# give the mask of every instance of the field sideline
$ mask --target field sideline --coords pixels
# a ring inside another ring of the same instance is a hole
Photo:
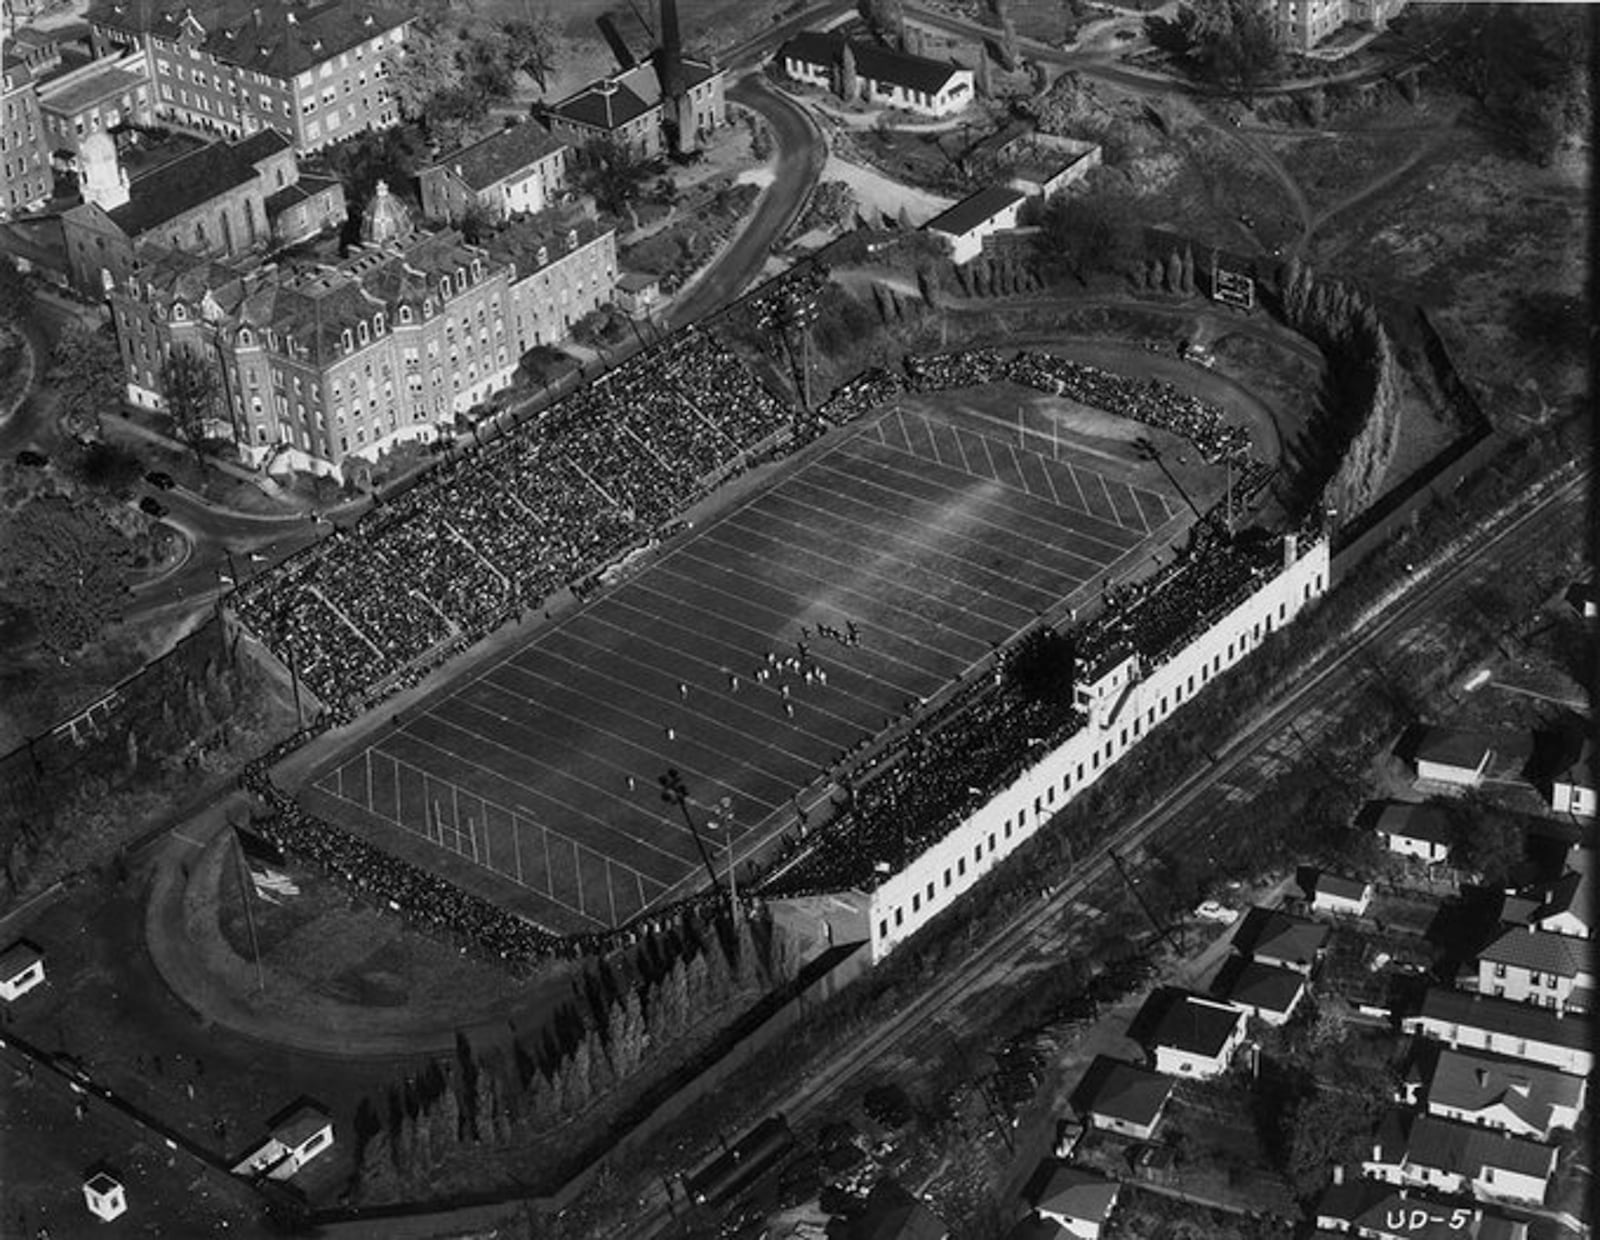
[[[670,766],[682,772],[697,823],[727,797],[737,857],[799,821],[799,793],[826,775],[841,753],[976,666],[1048,608],[1096,597],[1104,577],[1125,575],[1185,530],[1193,515],[1156,467],[1138,458],[1122,420],[1003,384],[992,388],[910,398],[858,425],[622,582],[399,722],[321,765],[299,794],[306,807],[559,933],[604,930],[688,894],[707,882],[700,852],[676,810],[662,801],[656,780]],[[728,840],[717,828],[704,833],[719,876],[726,871]],[[818,636],[819,624],[844,632],[855,624],[860,644]]]

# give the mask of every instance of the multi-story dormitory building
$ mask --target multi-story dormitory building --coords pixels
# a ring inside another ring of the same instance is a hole
[[[508,384],[527,348],[561,339],[577,319],[609,301],[617,274],[614,235],[586,218],[529,217],[496,234],[486,248],[468,244],[456,231],[412,232],[364,243],[338,263],[267,264],[258,256],[211,260],[170,251],[153,252],[109,296],[132,399],[159,408],[161,363],[170,347],[190,348],[213,358],[222,377],[228,422],[216,429],[235,439],[245,462],[272,469],[338,474],[352,458],[369,461],[405,440],[430,440],[454,428],[454,418]],[[368,218],[386,214],[373,206]]]
[[[36,86],[37,78],[59,59],[49,43],[20,37],[33,32],[19,32],[19,36],[7,41],[0,62],[0,162],[0,216],[39,206],[49,200],[53,189],[49,136],[43,121]]]
[[[97,0],[88,15],[96,54],[139,52],[145,57],[156,117],[162,124],[236,138],[270,126],[288,133],[297,151],[310,151],[367,130],[385,128],[399,121],[398,107],[386,84],[387,58],[405,53],[411,19],[403,13],[369,0]]]

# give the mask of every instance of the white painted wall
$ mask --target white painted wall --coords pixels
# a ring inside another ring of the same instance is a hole
[[[979,879],[1124,755],[1138,741],[1221,672],[1241,660],[1273,630],[1289,623],[1325,592],[1329,581],[1329,549],[1326,540],[1300,550],[1299,558],[1199,636],[1184,650],[1134,684],[1115,719],[1102,713],[1023,773],[1016,781],[872,893],[870,923],[874,964],[972,888]]]

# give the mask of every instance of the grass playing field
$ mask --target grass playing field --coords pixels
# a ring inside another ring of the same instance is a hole
[[[976,665],[1050,607],[1097,596],[1103,577],[1129,573],[1189,524],[1190,513],[1164,477],[1129,443],[1131,423],[1031,392],[1004,387],[912,398],[848,430],[573,614],[536,632],[519,648],[314,774],[300,795],[306,806],[561,933],[607,928],[688,893],[707,880],[694,839],[656,781],[671,766],[682,772],[697,824],[723,797],[730,798],[737,858],[796,823],[797,799],[847,748]],[[805,633],[813,676],[786,664]],[[723,833],[705,832],[719,875],[727,866]],[[818,624],[844,631],[857,625],[859,645],[818,636]]]

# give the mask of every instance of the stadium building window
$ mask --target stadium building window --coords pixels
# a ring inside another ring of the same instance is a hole
[[[996,836],[991,832],[988,837],[988,848],[991,855],[996,849]]]
[[[879,931],[879,937],[884,938],[888,937],[889,931],[888,919],[880,920]]]
[[[950,869],[946,868],[943,873],[944,882],[944,886],[947,890],[952,884],[952,874]]]
[[[930,881],[927,885],[927,898],[930,903],[935,899],[935,884]]]
[[[957,868],[958,876],[965,876],[966,872],[966,862],[964,857],[958,859]]]
[[[900,907],[896,907],[894,914],[894,919],[896,927],[903,925],[903,909]]]
[[[921,895],[914,893],[912,899],[912,908],[913,914],[920,912],[921,904]]]

